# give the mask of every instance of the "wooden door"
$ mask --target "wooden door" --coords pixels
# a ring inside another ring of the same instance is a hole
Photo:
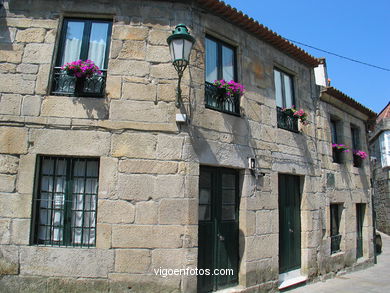
[[[279,174],[279,273],[283,273],[289,271],[300,268],[301,264],[301,232],[300,209],[301,196],[300,193],[300,180],[299,176],[288,175],[284,174]]]
[[[238,174],[236,170],[223,168],[201,167],[200,171],[199,194],[199,220],[198,243],[198,270],[202,270],[203,275],[198,275],[198,292],[208,292],[235,285],[238,280],[238,184]],[[233,274],[214,274],[214,269],[232,270]]]

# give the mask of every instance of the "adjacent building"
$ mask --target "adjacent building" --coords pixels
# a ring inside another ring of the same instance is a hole
[[[58,289],[87,292],[208,292],[234,286],[238,292],[276,291],[296,283],[328,277],[336,273],[373,263],[373,227],[369,160],[354,156],[354,151],[367,152],[367,126],[376,114],[328,84],[324,60],[315,58],[249,17],[218,0],[168,1],[58,1],[50,0],[28,1],[12,0],[3,2],[0,17],[0,291],[54,292]],[[178,23],[187,25],[196,42],[192,50],[190,63],[182,78],[182,98],[178,109],[175,104],[178,74],[172,65],[166,40]],[[102,73],[83,79],[66,73],[62,65],[79,60],[93,60]],[[228,95],[215,86],[215,80],[235,81],[246,87],[243,95]],[[350,153],[338,145],[349,145]]]
[[[378,115],[374,131],[370,134],[370,151],[372,155],[372,173],[374,197],[374,206],[376,214],[376,228],[381,231],[387,234],[390,234],[390,185],[389,183],[390,179],[389,175],[390,159],[390,102]]]

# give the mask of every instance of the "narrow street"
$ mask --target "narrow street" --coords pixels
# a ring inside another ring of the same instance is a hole
[[[319,282],[301,287],[288,291],[290,293],[334,293],[338,292],[343,293],[377,292],[379,293],[390,292],[390,236],[381,233],[383,243],[382,252],[377,258],[377,264],[367,269],[346,274],[328,280],[324,282]]]

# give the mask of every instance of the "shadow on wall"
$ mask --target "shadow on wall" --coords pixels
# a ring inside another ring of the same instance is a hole
[[[77,105],[78,103],[82,106],[86,113],[88,118],[93,119],[108,119],[109,113],[109,101],[105,98],[78,98],[76,97],[72,99],[73,104]]]
[[[6,18],[5,20],[6,14],[6,12],[2,2],[4,1],[0,0],[0,50],[13,50],[12,43],[15,39],[16,29],[10,30],[12,29],[7,26]]]

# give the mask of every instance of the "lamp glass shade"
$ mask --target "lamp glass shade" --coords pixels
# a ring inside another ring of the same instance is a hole
[[[170,52],[172,60],[172,62],[180,60],[188,63],[189,61],[191,50],[192,50],[193,42],[190,41],[185,39],[173,39],[169,45],[170,47]]]

